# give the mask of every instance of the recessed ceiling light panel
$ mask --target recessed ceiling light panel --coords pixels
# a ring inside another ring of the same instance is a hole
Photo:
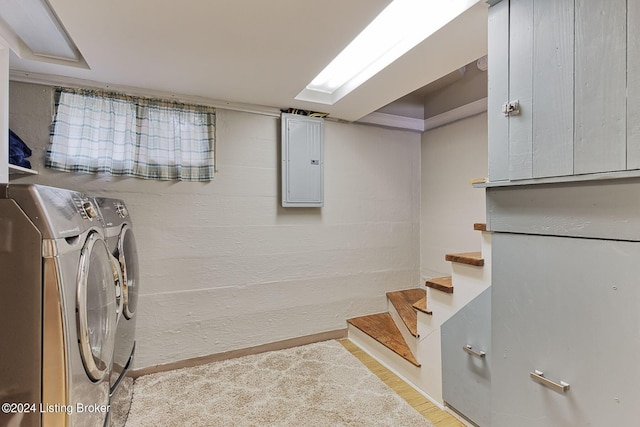
[[[65,61],[79,62],[83,60],[81,55],[76,46],[71,40],[46,0],[0,0],[0,21],[11,29],[20,39],[28,49],[28,53],[37,57],[50,58]],[[20,57],[22,52],[16,52]]]
[[[394,0],[302,91],[295,99],[332,105],[447,24],[475,4],[481,0]]]

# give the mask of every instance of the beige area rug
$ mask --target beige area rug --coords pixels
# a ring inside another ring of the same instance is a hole
[[[151,426],[291,426],[310,427],[355,426],[434,427],[429,422],[363,365],[337,341],[327,341],[308,345],[217,362],[201,366],[142,376],[136,380],[131,410],[126,427]]]

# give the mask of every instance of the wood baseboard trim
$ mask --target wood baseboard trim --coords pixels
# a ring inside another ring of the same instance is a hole
[[[335,330],[279,341],[242,349],[235,350],[173,362],[133,370],[131,375],[135,378],[153,373],[164,372],[183,368],[203,365],[209,363],[250,355],[271,351],[279,350],[335,339],[342,339],[347,338],[347,328]]]

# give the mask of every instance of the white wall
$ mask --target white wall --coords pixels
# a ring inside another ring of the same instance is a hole
[[[445,261],[445,253],[479,251],[481,243],[479,232],[472,229],[475,222],[485,222],[485,190],[473,188],[469,182],[473,178],[487,177],[487,117],[484,113],[423,133],[422,140],[420,244],[421,248],[420,265],[422,278],[427,278],[451,275],[450,263]]]
[[[141,265],[141,292],[138,323],[136,368],[255,346],[276,341],[345,328],[345,318],[386,310],[385,292],[419,285],[420,136],[414,133],[326,121],[325,134],[325,208],[283,208],[279,206],[279,118],[219,109],[217,119],[217,176],[212,183],[159,182],[130,178],[63,173],[45,169],[43,164],[52,112],[52,88],[13,82],[10,86],[10,126],[33,150],[32,165],[41,175],[15,180],[20,183],[32,182],[125,199],[132,215]]]

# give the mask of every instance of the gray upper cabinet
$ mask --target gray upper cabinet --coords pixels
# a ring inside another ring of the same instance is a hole
[[[490,182],[577,175],[628,170],[640,168],[640,42],[640,3],[623,0],[503,0],[489,8],[489,177]]]

